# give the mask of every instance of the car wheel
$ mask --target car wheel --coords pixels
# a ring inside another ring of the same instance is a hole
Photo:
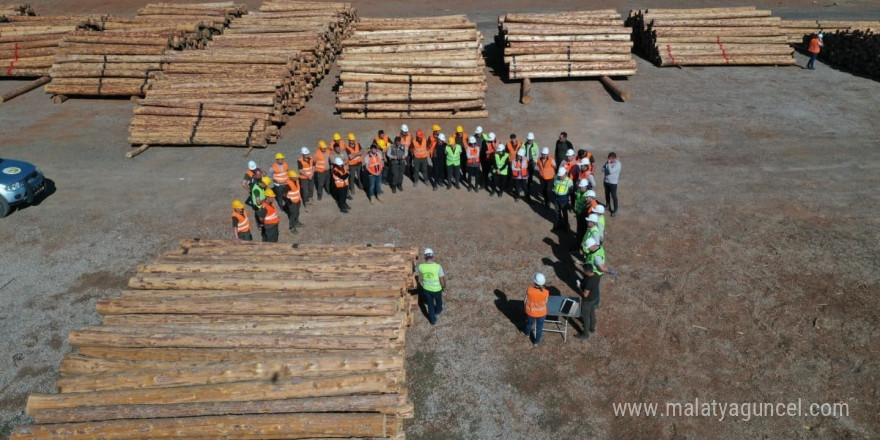
[[[8,215],[11,210],[11,206],[10,205],[4,198],[0,197],[0,218],[2,218]]]

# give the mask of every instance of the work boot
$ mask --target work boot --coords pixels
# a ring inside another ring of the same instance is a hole
[[[375,198],[378,202],[383,203],[383,201],[379,198],[378,194],[376,197],[375,195]]]
[[[393,186],[392,187],[392,193],[396,193],[397,192],[397,188]]]
[[[294,235],[298,233],[298,232],[295,227],[294,228],[290,228],[289,230],[290,234],[293,234]]]
[[[583,339],[581,340],[589,339],[590,335],[589,332],[582,332],[584,333],[580,333],[574,337],[576,337],[578,339]]]
[[[298,219],[295,223],[295,226],[304,226],[303,222],[302,224]]]
[[[353,200],[353,198],[351,194],[348,194],[347,196],[347,200]]]

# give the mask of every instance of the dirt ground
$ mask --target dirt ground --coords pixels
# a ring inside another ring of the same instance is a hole
[[[284,242],[385,243],[434,248],[448,275],[447,309],[434,329],[419,319],[408,336],[408,378],[416,416],[406,427],[410,439],[659,438],[880,438],[880,351],[880,211],[880,84],[819,63],[816,72],[794,67],[658,68],[638,58],[638,75],[620,83],[633,94],[629,103],[615,102],[596,81],[535,82],[531,106],[518,105],[519,86],[489,74],[489,120],[440,121],[446,132],[461,122],[469,132],[478,124],[502,137],[534,131],[540,145],[552,147],[558,131],[566,130],[577,147],[589,143],[599,159],[615,150],[623,163],[620,216],[608,219],[607,255],[618,276],[605,278],[597,333],[587,342],[550,333],[536,350],[521,332],[521,301],[532,274],[542,270],[560,294],[571,295],[577,267],[565,251],[571,238],[550,234],[550,214],[539,207],[472,193],[410,186],[372,206],[358,193],[351,214],[342,216],[328,199],[303,214],[303,233],[281,236]],[[153,148],[134,160],[123,157],[132,104],[125,100],[72,100],[57,106],[40,90],[0,105],[0,155],[35,162],[56,183],[57,191],[37,206],[16,211],[0,224],[0,440],[15,426],[29,421],[23,410],[29,392],[52,392],[71,329],[100,322],[94,308],[97,299],[118,294],[135,268],[186,237],[230,238],[229,201],[244,196],[239,183],[247,161],[233,148]],[[770,402],[847,403],[849,414],[841,417],[631,417],[615,416],[614,403],[694,402]],[[368,138],[379,128],[394,131],[401,121],[344,121],[333,115],[333,75],[324,80],[305,110],[291,119],[279,144],[251,156],[265,166],[277,150],[290,154],[338,131]],[[539,7],[529,1],[440,2],[357,1],[361,16],[402,16],[468,13],[491,44],[498,13],[509,11],[568,10],[580,4],[568,0]],[[788,18],[880,19],[880,5],[873,1],[796,1],[756,3]],[[131,15],[146,0],[31,1],[40,13],[103,12]],[[590,8],[685,7],[736,4],[718,1],[628,3],[617,0],[591,3]],[[412,128],[426,128],[435,121],[407,121]],[[0,81],[0,88],[14,87],[17,81]]]

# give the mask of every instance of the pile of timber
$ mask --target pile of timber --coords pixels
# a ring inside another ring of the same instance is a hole
[[[820,52],[819,58],[828,63],[845,67],[850,71],[880,80],[880,34],[869,31],[854,30],[856,31],[840,31],[833,33],[826,33],[823,38],[824,46]],[[804,35],[803,44],[807,46],[809,35]]]
[[[138,17],[132,18],[107,17],[101,24],[102,31],[80,31],[66,34],[55,56],[50,75],[54,79],[45,89],[46,93],[65,96],[143,96],[161,69],[162,56],[168,51],[202,48],[212,36],[220,33],[232,19],[246,13],[243,6],[228,2],[184,5],[170,4],[150,4],[138,11]]]
[[[97,16],[38,16],[30,14],[6,15],[0,11],[0,77],[32,77],[48,75],[53,63],[53,56],[57,53],[65,35],[78,29],[99,29],[105,17]]]
[[[417,250],[385,247],[304,245],[184,240],[181,250],[162,255],[155,263],[140,266],[121,297],[100,300],[96,309],[103,317],[103,325],[71,331],[69,341],[80,349],[62,360],[56,394],[31,394],[25,409],[37,424],[15,428],[10,439],[145,439],[168,438],[279,439],[340,438],[403,439],[402,419],[412,417],[413,405],[408,401],[404,363],[405,332],[412,319],[409,289],[413,287],[412,262]]]
[[[631,55],[632,44],[629,30],[623,24],[623,19],[617,11],[611,10],[580,11],[534,14],[508,14],[499,16],[497,42],[502,48],[509,79],[590,77],[611,76],[627,76],[636,74],[636,64]]]
[[[372,18],[359,20],[352,36],[343,41],[343,50],[338,62],[341,72],[336,108],[344,118],[487,118],[485,99],[487,87],[485,79],[485,63],[482,57],[482,37],[475,24],[462,15],[415,18]]]
[[[236,19],[224,33],[213,38],[204,50],[170,54],[162,58],[163,69],[135,110],[130,129],[129,143],[136,145],[207,145],[261,147],[278,140],[280,125],[287,122],[290,115],[303,108],[315,87],[329,69],[339,50],[339,44],[349,30],[357,12],[349,4],[275,1],[261,6],[261,11]]]
[[[14,16],[35,16],[37,15],[34,9],[28,4],[0,4],[0,21],[3,21],[3,17]]]
[[[788,39],[788,43],[794,45],[801,45],[804,35],[808,34],[829,33],[852,31],[860,30],[865,31],[871,30],[876,32],[880,27],[880,21],[843,21],[821,20],[782,20],[781,26]]]
[[[632,29],[635,50],[659,66],[713,65],[794,65],[793,49],[789,46],[779,17],[773,17],[770,10],[759,10],[754,7],[733,7],[729,8],[631,10],[627,22]]]

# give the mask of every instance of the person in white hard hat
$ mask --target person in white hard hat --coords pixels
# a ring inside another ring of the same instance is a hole
[[[264,175],[263,171],[258,167],[255,161],[252,160],[248,162],[247,169],[241,184],[243,188],[250,192],[252,188]]]
[[[573,208],[576,221],[576,231],[575,238],[570,249],[571,253],[577,253],[580,249],[585,235],[588,229],[586,219],[587,214],[586,209],[588,202],[588,181],[582,178],[578,183],[575,193],[575,200]]]
[[[498,142],[494,132],[490,132],[481,147],[481,162],[484,186],[491,195],[492,191],[492,170],[494,166],[494,156],[497,150]]]
[[[598,220],[597,225],[599,229],[599,234],[600,238],[599,243],[600,245],[604,245],[605,231],[606,222],[604,217],[605,209],[603,205],[598,204],[594,207],[593,212],[597,217]]]
[[[524,148],[520,148],[517,152],[517,156],[514,160],[511,165],[513,188],[513,195],[516,203],[519,200],[521,192],[528,201],[528,193],[529,189],[528,185],[529,179],[529,164],[526,157],[526,152]]]
[[[301,147],[301,156],[297,161],[297,165],[302,195],[302,204],[305,208],[313,196],[315,189],[314,179],[316,159],[310,155],[310,150],[306,147]]]
[[[594,289],[597,297],[596,301],[598,306],[600,291],[599,281],[601,281],[601,277],[606,271],[614,276],[615,272],[611,270],[607,263],[605,252],[604,248],[594,239],[589,237],[584,240],[583,244],[584,264],[586,274],[592,273],[599,279],[596,283]]]
[[[507,185],[508,177],[510,173],[510,168],[511,162],[509,156],[510,156],[504,145],[496,145],[496,152],[493,158],[492,168],[493,180],[493,189],[489,191],[491,196],[495,192],[499,198],[502,197]]]
[[[431,325],[435,325],[437,320],[437,315],[441,314],[443,310],[442,294],[445,289],[445,274],[442,266],[434,261],[434,251],[430,248],[426,248],[423,253],[425,262],[415,266],[414,271],[421,289],[421,295],[426,305],[429,321]],[[418,255],[415,260],[418,261]]]
[[[549,289],[545,287],[546,279],[543,273],[537,273],[532,277],[533,285],[528,288],[524,302],[525,312],[527,319],[525,331],[527,336],[532,337],[532,330],[534,327],[534,338],[532,339],[533,347],[540,343],[543,331],[543,327],[547,314],[547,303],[549,296]]]
[[[334,159],[331,171],[332,178],[333,178],[337,202],[339,208],[341,212],[346,213],[350,212],[350,207],[347,202],[348,198],[348,192],[350,181],[350,175],[347,164],[340,156]]]
[[[595,214],[591,214],[586,217],[587,231],[584,237],[584,240],[588,239],[592,239],[601,246],[601,233],[598,227],[598,216]]]
[[[560,167],[553,185],[553,190],[555,197],[557,219],[552,232],[566,233],[570,231],[570,227],[568,215],[570,205],[569,201],[570,193],[573,187],[573,183],[564,167]]]
[[[526,141],[523,143],[523,147],[528,164],[529,176],[527,182],[525,200],[527,203],[531,202],[532,193],[536,190],[536,184],[537,180],[536,175],[533,171],[535,168],[536,162],[540,155],[541,150],[539,146],[535,141],[535,133],[529,132],[526,137]]]
[[[407,153],[404,158],[405,160],[405,164],[403,172],[403,175],[412,175],[412,161],[413,157],[412,153],[413,139],[413,135],[409,132],[409,128],[407,124],[402,124],[401,127],[400,132],[394,141],[399,138],[404,146]],[[398,190],[403,191],[402,186]]]
[[[810,54],[810,58],[806,66],[807,69],[811,70],[815,70],[814,64],[817,59],[822,47],[824,47],[823,36],[822,32],[817,34],[812,34],[809,41],[808,46],[808,51]]]
[[[431,183],[434,191],[436,191],[439,185],[443,184],[445,179],[446,163],[446,153],[447,139],[444,133],[436,133],[436,136],[432,134],[431,158],[432,166],[432,173],[433,179]],[[439,131],[440,127],[436,125],[434,127]]]
[[[589,158],[585,157],[580,159],[579,166],[579,173],[576,180],[587,180],[588,184],[588,189],[593,189],[595,186],[595,182],[592,170],[592,167],[589,161]]]
[[[556,173],[556,162],[550,155],[549,148],[545,147],[541,149],[541,155],[537,160],[532,174],[537,175],[540,181],[540,187],[539,192],[543,200],[544,207],[549,209],[551,201],[554,199],[553,194],[553,184]]]
[[[464,180],[467,190],[476,192],[480,190],[483,186],[481,165],[480,160],[480,144],[475,136],[471,136],[468,140],[468,144],[465,149],[466,165],[466,171],[464,174]]]

